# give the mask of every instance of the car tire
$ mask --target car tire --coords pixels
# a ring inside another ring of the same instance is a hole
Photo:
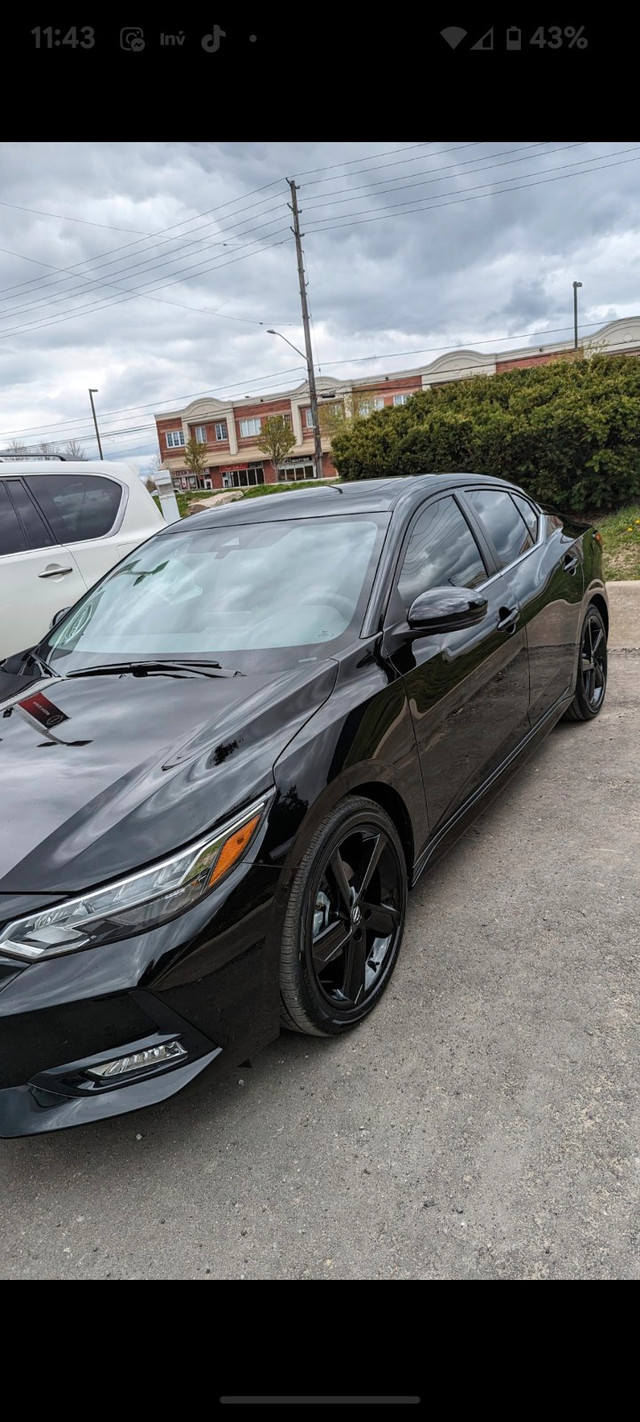
[[[356,795],[346,797],[323,819],[305,853],[293,880],[282,937],[280,981],[283,1026],[300,1033],[328,1037],[340,1035],[356,1026],[373,1010],[390,980],[400,950],[406,913],[407,889],[407,866],[403,847],[393,822],[375,801]]]
[[[577,678],[574,699],[565,714],[565,719],[571,721],[588,721],[594,719],[599,713],[605,700],[607,681],[607,634],[603,617],[594,603],[588,607],[581,629]]]

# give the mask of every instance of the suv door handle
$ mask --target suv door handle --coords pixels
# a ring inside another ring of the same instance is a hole
[[[499,619],[497,624],[498,630],[503,630],[508,629],[513,632],[520,617],[520,610],[517,605],[512,607],[501,607],[499,610]]]
[[[42,579],[57,577],[74,572],[73,568],[54,564],[49,564],[42,572],[38,574],[38,577]]]
[[[572,574],[576,572],[578,566],[579,560],[577,556],[568,552],[564,557],[563,562],[564,570]]]

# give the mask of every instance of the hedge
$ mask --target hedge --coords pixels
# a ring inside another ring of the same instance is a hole
[[[589,359],[558,359],[547,365],[447,383],[415,394],[404,406],[387,408],[346,422],[332,437],[333,461],[341,477],[348,480],[437,472],[468,471],[511,479],[539,499],[576,512],[612,510],[632,501],[640,494],[640,361],[637,356],[596,355]]]

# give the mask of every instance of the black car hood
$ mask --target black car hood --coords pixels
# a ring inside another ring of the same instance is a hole
[[[329,660],[280,673],[216,678],[115,676],[41,680],[0,707],[0,893],[57,894],[85,889],[143,865],[190,842],[273,784],[272,766],[290,739],[331,693],[337,674],[337,662]]]

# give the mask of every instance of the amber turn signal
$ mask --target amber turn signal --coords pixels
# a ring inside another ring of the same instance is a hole
[[[209,886],[214,885],[232,866],[244,851],[260,821],[260,814],[257,814],[244,825],[230,835],[223,847],[217,859],[209,879]]]

